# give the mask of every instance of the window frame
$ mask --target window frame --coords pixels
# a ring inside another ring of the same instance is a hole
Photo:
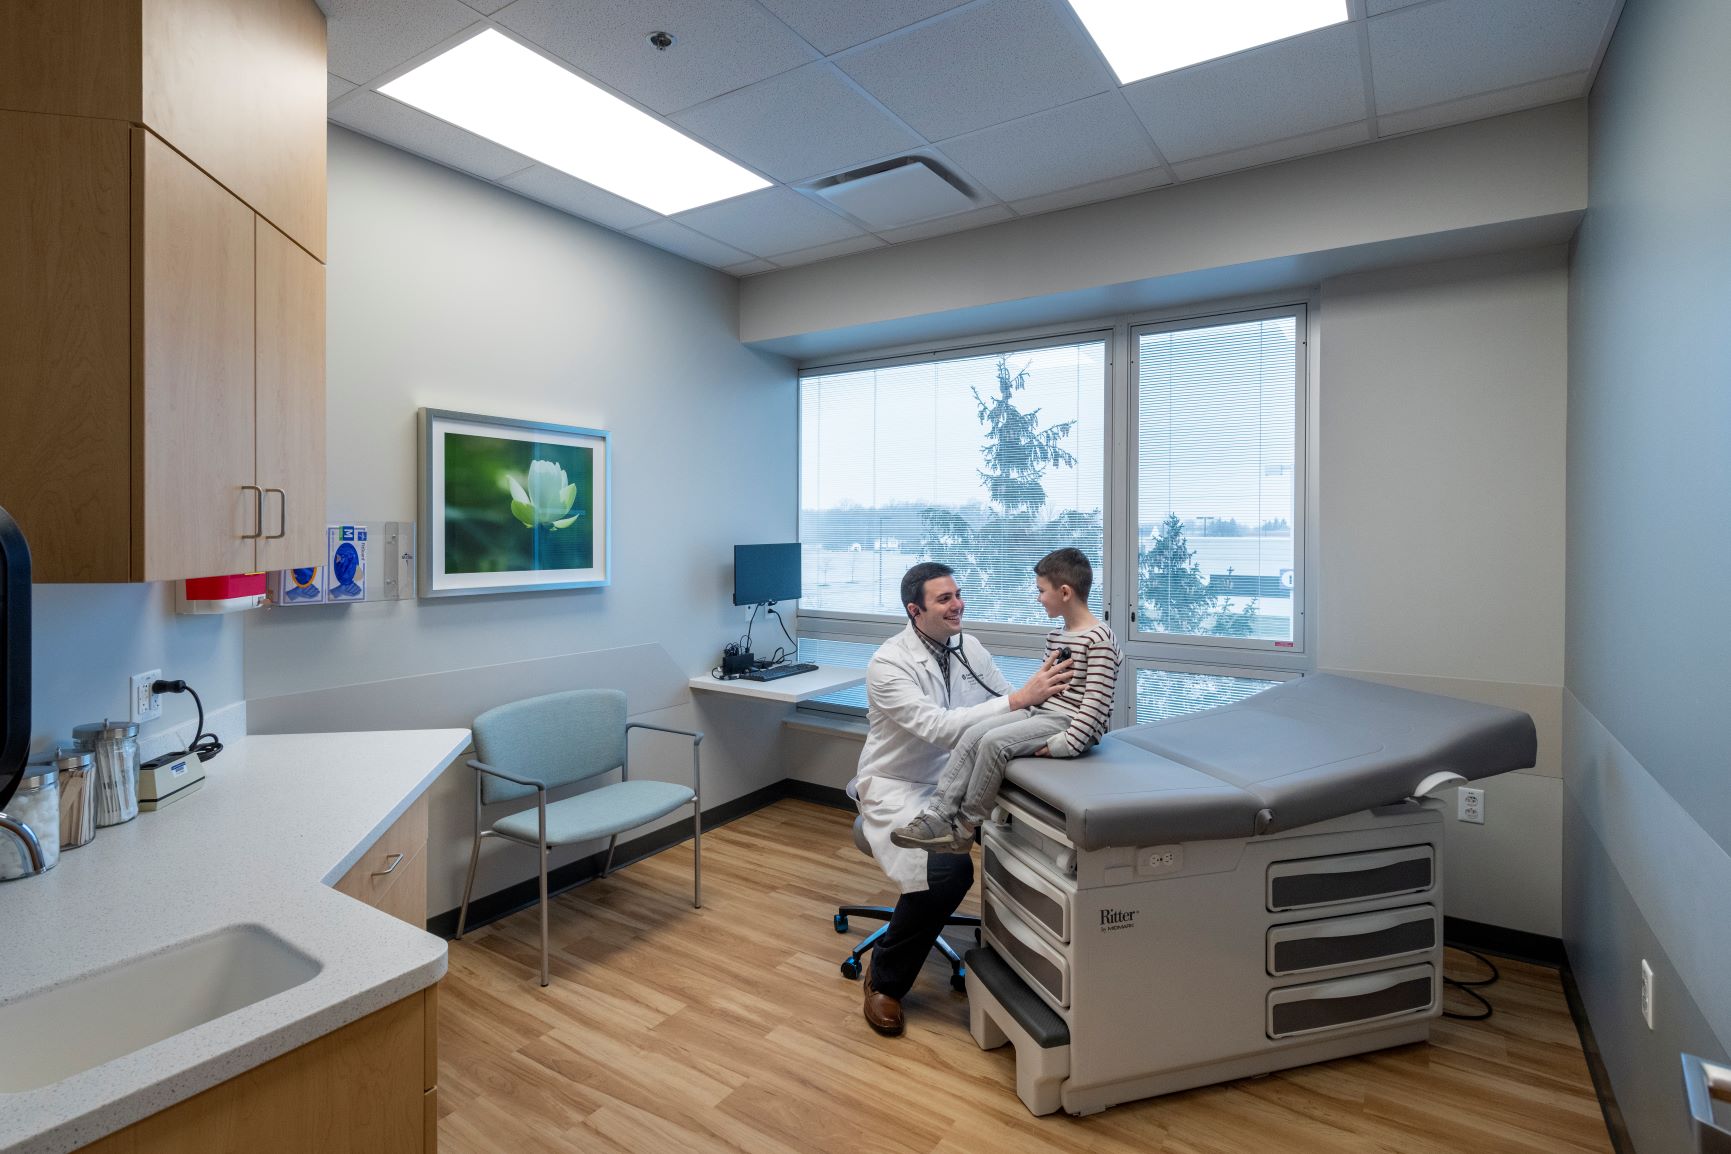
[[[1142,669],[1289,680],[1314,672],[1315,583],[1308,567],[1316,554],[1316,490],[1309,472],[1317,458],[1317,425],[1311,418],[1318,403],[1320,302],[1314,286],[1139,309],[1115,315],[959,336],[952,341],[917,341],[796,365],[796,481],[792,504],[796,527],[799,519],[803,466],[803,379],[810,375],[984,355],[1103,336],[1107,343],[1102,572],[1103,619],[1115,629],[1124,657],[1111,727],[1135,725],[1135,670]],[[1138,423],[1131,355],[1137,343],[1133,332],[1155,326],[1186,328],[1294,313],[1300,316],[1295,387],[1294,647],[1277,649],[1223,644],[1228,638],[1175,639],[1172,635],[1140,635],[1130,614],[1138,608],[1135,444]],[[883,615],[811,610],[796,602],[795,636],[878,645],[901,631],[907,622]],[[1050,631],[1033,626],[969,622],[967,629],[995,655],[1038,657],[1036,637]],[[865,716],[859,708],[805,701],[797,709],[855,717]]]

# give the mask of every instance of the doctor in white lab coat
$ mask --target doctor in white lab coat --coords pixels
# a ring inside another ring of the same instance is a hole
[[[949,566],[927,561],[911,568],[901,582],[902,602],[910,618],[907,628],[881,645],[869,664],[867,677],[869,730],[856,775],[848,788],[864,820],[863,829],[878,864],[902,891],[893,918],[873,950],[865,980],[865,1017],[880,1034],[899,1034],[903,1027],[901,1004],[945,924],[973,885],[971,855],[930,853],[891,845],[890,832],[918,815],[930,798],[951,749],[970,726],[996,714],[1028,709],[1061,691],[1069,677],[1069,663],[1045,664],[1019,691],[1009,686],[982,643],[962,633],[964,602]]]

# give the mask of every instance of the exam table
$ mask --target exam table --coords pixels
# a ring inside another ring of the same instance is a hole
[[[1440,789],[1536,764],[1536,729],[1525,713],[1331,675],[1313,675],[1275,687],[1234,705],[1111,733],[1079,761],[1026,758],[1011,763],[994,818],[984,828],[982,944],[966,956],[971,1031],[982,1049],[1015,1044],[1018,1095],[1033,1113],[1091,1113],[1121,1102],[1426,1039],[1430,1021],[1442,1011],[1441,803],[1427,796]]]

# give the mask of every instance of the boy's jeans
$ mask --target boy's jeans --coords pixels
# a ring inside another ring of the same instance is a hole
[[[954,824],[964,824],[967,829],[975,828],[989,817],[1009,760],[1031,755],[1047,743],[1050,737],[1067,730],[1071,720],[1062,713],[1031,710],[1015,711],[977,723],[963,733],[939,779],[930,808]]]

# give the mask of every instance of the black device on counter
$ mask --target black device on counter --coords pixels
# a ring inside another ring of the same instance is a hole
[[[806,663],[795,663],[765,668],[743,674],[743,679],[758,682],[768,682],[805,673],[813,672],[818,669],[818,665]]]
[[[752,651],[737,644],[729,644],[724,649],[721,669],[724,677],[734,677],[744,675],[756,667]]]
[[[0,508],[0,810],[11,799],[22,777],[28,757],[31,722],[31,599],[32,585],[30,551],[21,529],[4,508]]]

